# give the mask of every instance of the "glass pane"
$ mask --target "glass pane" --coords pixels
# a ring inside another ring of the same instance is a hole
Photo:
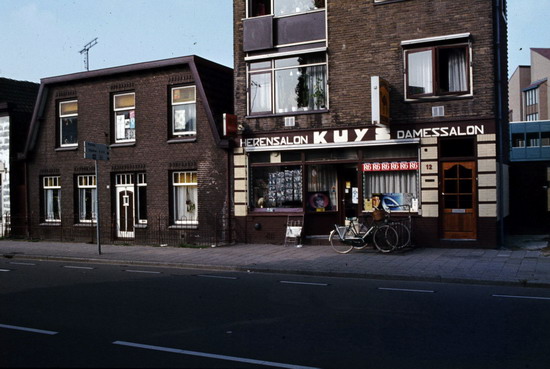
[[[458,195],[447,195],[447,193],[444,197],[444,207],[448,209],[458,208]]]
[[[513,144],[512,142],[513,147],[525,147],[525,135],[522,133],[515,133],[513,135],[512,133],[512,138]]]
[[[196,104],[189,104],[177,105],[173,106],[173,134],[184,134],[188,133],[191,134],[195,133],[196,129]]]
[[[281,113],[300,110],[308,110],[321,109],[325,108],[326,102],[325,94],[326,88],[325,65],[320,66],[304,67],[280,70],[276,71],[275,77],[276,89],[276,112]]]
[[[450,168],[445,170],[444,173],[444,177],[448,179],[451,178],[458,178],[458,165],[455,165]]]
[[[271,61],[264,61],[262,62],[258,62],[250,63],[249,66],[249,70],[253,71],[255,70],[259,70],[270,69],[271,67]]]
[[[250,113],[271,112],[271,101],[272,97],[271,92],[272,89],[271,84],[271,73],[250,74]]]
[[[462,179],[460,180],[459,181],[459,192],[465,194],[472,193],[472,181],[471,179],[467,179],[467,180]]]
[[[186,87],[176,88],[172,90],[172,103],[178,103],[195,102],[196,96],[196,91],[194,86],[190,86],[192,87]]]
[[[77,101],[73,101],[71,102],[61,102],[60,105],[60,115],[78,114],[78,103]]]
[[[143,221],[147,220],[147,187],[145,186],[139,186],[138,189],[137,207],[138,213],[138,219],[139,221]]]
[[[61,118],[61,145],[69,145],[78,143],[77,136],[77,125],[78,117],[72,117],[70,118]]]
[[[308,185],[307,202],[306,206],[309,211],[314,211],[337,210],[337,194],[336,190],[337,186],[337,174],[336,167],[332,165],[314,165],[308,167]]]
[[[466,47],[461,47],[459,48],[442,48],[438,50],[438,55],[439,87],[441,92],[455,92],[466,91],[468,90],[467,83],[466,52]]]
[[[274,3],[275,12],[274,13],[275,16],[280,16],[298,13],[318,9],[324,8],[324,0],[275,0]]]
[[[538,147],[540,146],[539,139],[539,133],[537,132],[531,132],[526,134],[527,143],[527,147]]]
[[[408,79],[408,93],[412,95],[425,94],[429,94],[433,93],[432,51],[430,49],[425,51],[417,52],[409,52],[407,55]]]
[[[135,106],[135,94],[131,94],[118,95],[114,96],[114,105],[115,109],[130,108],[131,108]]]
[[[287,208],[302,208],[302,171],[300,166],[274,166],[272,167],[259,167],[251,168],[251,181],[250,206],[260,208],[282,207]]]
[[[459,204],[460,208],[465,209],[471,209],[473,206],[473,199],[472,195],[462,195],[460,196],[459,197]]]
[[[446,179],[444,182],[444,192],[447,193],[457,193],[459,192],[458,187],[458,181],[454,179],[448,180],[450,179]]]
[[[117,140],[135,140],[135,113],[134,109],[129,111],[119,112],[115,114],[116,122],[115,120],[116,129],[115,136]]]
[[[473,173],[472,169],[467,168],[461,165],[459,165],[459,173],[458,171],[459,178],[463,179],[466,178],[473,178]]]
[[[250,9],[249,16],[252,17],[261,16],[271,14],[271,0],[250,0]]]
[[[541,145],[544,146],[550,146],[550,132],[541,132]]]

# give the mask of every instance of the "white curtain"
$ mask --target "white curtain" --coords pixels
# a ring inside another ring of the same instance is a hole
[[[336,191],[332,191],[333,188],[336,189],[337,183],[337,175],[336,168],[331,165],[311,165],[308,169],[308,192],[329,192],[330,196],[330,200],[334,210],[336,210],[337,204]]]
[[[192,186],[177,186],[174,188],[175,200],[175,221],[197,221],[197,191],[196,187]]]
[[[449,51],[448,64],[449,86],[449,92],[467,91],[466,68],[466,53],[465,49],[453,49]]]
[[[432,55],[432,51],[429,50],[418,52],[408,53],[408,86],[411,94],[426,94],[433,93]]]
[[[252,74],[250,77],[250,110],[252,113],[263,112],[271,112],[271,73],[262,73],[258,74]]]
[[[389,171],[387,172],[372,172],[368,174],[365,174],[365,185],[366,183],[365,195],[370,198],[375,193],[412,193],[414,198],[418,197],[417,171]]]

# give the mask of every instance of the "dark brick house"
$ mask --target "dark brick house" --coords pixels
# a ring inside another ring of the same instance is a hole
[[[396,217],[412,212],[415,243],[425,246],[496,247],[502,235],[505,202],[502,187],[507,150],[506,77],[506,0],[463,0],[236,0],[234,4],[235,112],[241,129],[234,143],[234,212],[238,239],[243,241],[281,243],[285,236],[285,225],[292,216],[303,217],[305,242],[326,239],[334,224],[343,224],[346,217],[360,217],[370,212],[379,202]]]
[[[228,168],[228,142],[221,137],[223,115],[233,111],[232,69],[195,56],[187,56],[42,79],[25,149],[30,217],[29,231],[34,238],[73,240],[93,240],[97,216],[96,190],[99,201],[99,216],[102,239],[155,245],[210,244],[227,241],[229,227]],[[109,152],[109,160],[97,160],[98,176],[95,175],[95,160],[84,158],[85,142],[105,145]]]
[[[31,82],[0,78],[0,215],[0,235],[4,235],[6,218],[11,216],[24,222],[26,214],[25,179],[24,163],[18,162],[18,153],[22,152],[25,144],[25,140],[39,88],[39,84]]]

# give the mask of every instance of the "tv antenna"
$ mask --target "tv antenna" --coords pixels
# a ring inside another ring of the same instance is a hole
[[[97,40],[98,39],[97,37],[91,41],[84,46],[82,50],[80,50],[80,54],[84,54],[84,64],[87,72],[88,70],[89,72],[89,63],[88,52],[90,48],[94,46],[98,43]]]

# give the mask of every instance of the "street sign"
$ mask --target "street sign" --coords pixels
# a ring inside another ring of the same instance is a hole
[[[108,146],[103,144],[99,144],[85,141],[84,144],[84,158],[88,159],[109,161],[110,150]]]

